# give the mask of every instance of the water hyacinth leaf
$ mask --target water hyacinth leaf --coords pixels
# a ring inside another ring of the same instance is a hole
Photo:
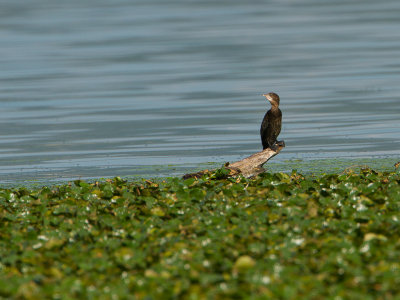
[[[177,178],[131,182],[116,178],[92,183],[78,180],[71,184],[55,187],[0,189],[0,298],[56,298],[61,295],[66,298],[123,298],[131,294],[139,299],[152,298],[244,298],[275,299],[291,297],[333,299],[339,295],[343,298],[384,299],[400,293],[398,281],[399,276],[400,238],[400,180],[398,172],[386,173],[366,169],[359,172],[353,171],[341,174],[307,176],[294,172],[287,174],[265,173],[251,179],[227,178],[222,169],[218,177],[213,172],[199,179],[184,180]]]

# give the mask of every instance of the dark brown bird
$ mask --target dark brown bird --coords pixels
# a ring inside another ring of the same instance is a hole
[[[272,92],[267,94],[263,94],[266,98],[271,104],[271,109],[267,111],[265,115],[261,125],[260,132],[263,149],[270,148],[274,150],[275,149],[274,145],[279,134],[281,130],[282,118],[282,113],[279,107],[280,100],[278,95]]]

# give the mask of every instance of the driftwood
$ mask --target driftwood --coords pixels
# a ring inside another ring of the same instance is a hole
[[[263,165],[270,159],[279,153],[285,146],[284,141],[278,141],[275,145],[274,149],[268,148],[254,154],[239,161],[234,162],[225,164],[224,168],[230,170],[229,176],[236,176],[240,174],[246,177],[251,177],[261,173],[265,172]],[[191,178],[198,178],[213,171],[208,170],[203,170],[196,173],[185,174],[183,177],[184,179]]]

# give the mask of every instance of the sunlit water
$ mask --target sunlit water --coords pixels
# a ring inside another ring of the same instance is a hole
[[[32,180],[46,181],[118,176],[176,175],[209,162],[234,161],[260,150],[259,125],[268,106],[261,93],[273,91],[280,95],[284,119],[280,139],[284,139],[287,147],[273,160],[278,163],[296,159],[307,160],[329,158],[398,158],[400,142],[400,2],[396,0],[386,1],[250,1],[168,1],[154,0],[132,1],[25,1],[3,0],[0,5],[0,182]]]

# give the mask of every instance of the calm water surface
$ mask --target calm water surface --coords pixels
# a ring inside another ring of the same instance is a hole
[[[127,1],[70,1],[58,2],[42,0],[27,1],[2,0],[0,6],[0,182],[32,180],[60,180],[117,176],[175,175],[208,162],[220,163],[239,159],[261,149],[259,126],[268,105],[261,93],[273,91],[280,95],[284,120],[281,136],[288,146],[273,161],[280,162],[296,159],[307,160],[329,158],[399,158],[400,139],[400,2],[396,0],[382,1],[332,1],[324,3],[316,0],[288,1],[163,1],[159,0]]]

